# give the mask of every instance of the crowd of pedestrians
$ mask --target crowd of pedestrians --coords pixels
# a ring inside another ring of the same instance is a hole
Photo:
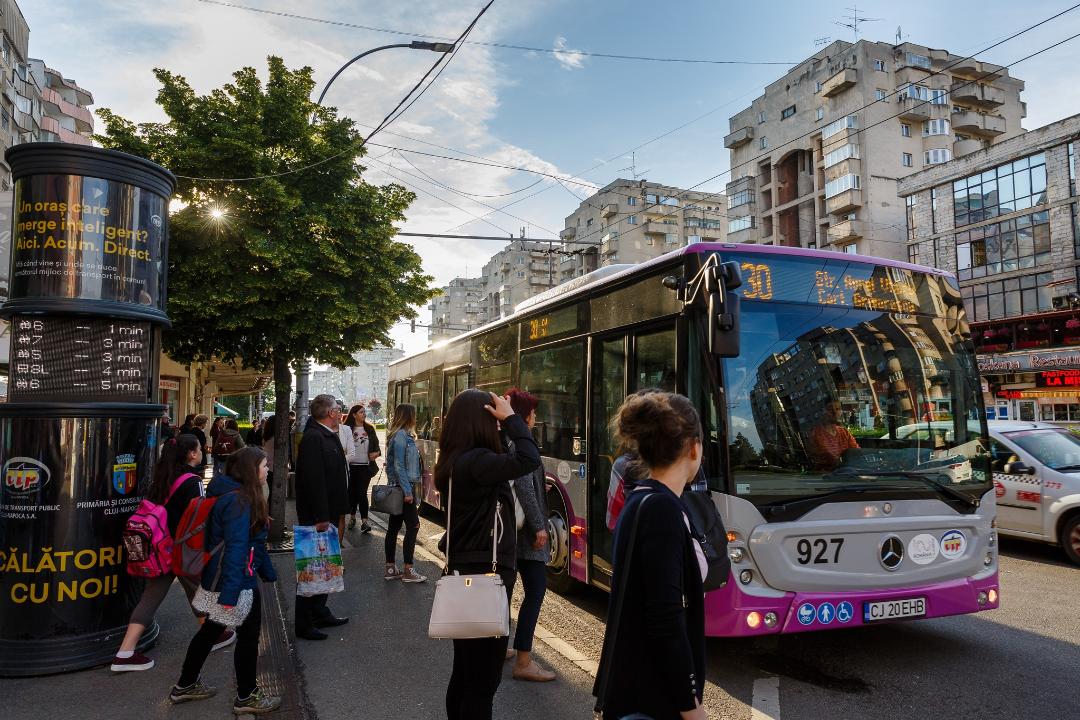
[[[446,556],[445,573],[466,575],[497,575],[509,601],[519,575],[524,593],[511,646],[509,636],[455,639],[445,701],[449,720],[490,718],[504,663],[513,659],[512,678],[545,683],[557,678],[533,659],[533,637],[546,591],[546,566],[550,556],[546,479],[533,433],[540,401],[528,392],[512,389],[504,396],[469,388],[454,398],[442,423],[432,488],[424,487],[425,469],[416,441],[417,408],[406,403],[396,406],[386,435],[384,470],[388,492],[401,492],[400,510],[388,513],[384,579],[420,584],[428,579],[414,568],[420,504],[429,490],[446,506],[446,530],[439,545]],[[627,397],[610,424],[620,448],[608,494],[607,523],[615,532],[612,588],[607,628],[594,691],[602,718],[704,718],[704,581],[709,569],[681,496],[697,476],[702,456],[702,432],[697,412],[686,397],[650,389]],[[146,574],[146,584],[110,669],[116,672],[148,670],[155,664],[136,647],[176,579],[187,597],[198,626],[169,699],[175,703],[211,697],[218,691],[200,678],[208,654],[234,643],[235,713],[265,713],[280,707],[281,699],[265,694],[255,681],[261,616],[259,582],[277,580],[266,549],[276,422],[273,416],[257,423],[243,439],[234,419],[217,419],[206,436],[207,416],[189,414],[179,428],[170,428],[140,517],[161,517],[170,546],[188,541],[189,516],[208,506],[202,526],[204,557],[193,575],[179,574],[175,560],[156,573],[145,569],[153,565],[138,548],[138,532],[129,546],[129,572]],[[362,404],[345,411],[331,395],[318,395],[312,401],[294,462],[296,511],[299,524],[343,537],[347,527],[368,534],[371,481],[378,477],[383,448]],[[348,623],[327,607],[327,594],[295,597],[294,636],[311,642],[328,638],[323,629]],[[203,490],[203,472],[210,458],[214,464],[210,484]],[[403,529],[402,569],[396,564],[397,540]],[[158,540],[150,535],[144,545],[153,551]]]

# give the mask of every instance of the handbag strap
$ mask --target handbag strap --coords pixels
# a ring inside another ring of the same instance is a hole
[[[615,649],[615,643],[619,626],[621,619],[626,590],[641,513],[644,504],[652,497],[653,493],[649,492],[642,499],[637,508],[631,525],[625,561],[625,572],[620,573],[617,584],[615,602],[612,615],[608,623],[608,630],[605,636],[601,656],[602,665],[598,669],[596,685],[596,695],[597,699],[594,710],[602,714],[604,700],[610,680],[611,670],[611,654]]]
[[[447,504],[447,521],[445,534],[446,538],[446,549],[445,553],[446,563],[446,570],[449,574],[451,540],[450,536],[453,486],[453,476],[451,476],[448,483]],[[497,526],[499,518],[499,504],[497,500],[493,521],[492,538],[492,573],[497,573]]]

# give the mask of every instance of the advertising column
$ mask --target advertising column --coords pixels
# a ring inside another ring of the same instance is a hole
[[[0,677],[70,671],[109,662],[117,649],[142,584],[127,575],[121,534],[126,520],[149,490],[163,406],[156,403],[161,328],[169,323],[165,314],[168,202],[176,181],[168,171],[149,161],[114,151],[57,143],[34,143],[12,147],[6,154],[15,182],[8,299],[0,308],[10,327],[8,402],[0,404]],[[153,644],[159,631],[155,623],[143,636],[141,648]]]

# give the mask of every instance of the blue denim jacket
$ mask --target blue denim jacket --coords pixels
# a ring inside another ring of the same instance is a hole
[[[421,482],[421,468],[419,451],[412,435],[404,431],[397,431],[387,440],[387,459],[385,463],[385,470],[389,481],[397,484],[402,487],[406,495],[414,495],[413,485]]]

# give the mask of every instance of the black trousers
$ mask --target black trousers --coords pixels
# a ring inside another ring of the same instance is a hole
[[[404,524],[405,530],[403,545],[403,562],[409,565],[413,564],[415,547],[420,524],[417,505],[420,497],[415,493],[413,503],[404,503],[402,515],[389,515],[384,547],[386,564],[391,564],[395,563],[397,537]]]
[[[333,614],[326,606],[328,597],[327,593],[308,597],[297,595],[295,601],[294,629],[297,634],[303,633],[314,628],[317,622],[330,618]]]
[[[454,652],[453,667],[446,695],[447,720],[491,720],[493,700],[501,680],[509,637],[453,640]],[[491,572],[491,564],[473,564],[454,565],[451,569],[466,574]],[[499,566],[498,572],[504,583],[508,598],[512,595],[516,572]]]
[[[372,466],[351,464],[349,470],[348,490],[349,494],[349,514],[353,514],[358,507],[361,518],[367,519],[369,510],[368,488],[372,477],[371,470]]]
[[[256,586],[251,610],[243,622],[236,630],[237,639],[234,654],[234,669],[237,687],[237,698],[247,698],[257,686],[256,677],[259,638],[261,626],[261,603],[260,590]],[[203,666],[214,645],[226,627],[207,619],[190,642],[177,686],[187,687],[198,681]]]

